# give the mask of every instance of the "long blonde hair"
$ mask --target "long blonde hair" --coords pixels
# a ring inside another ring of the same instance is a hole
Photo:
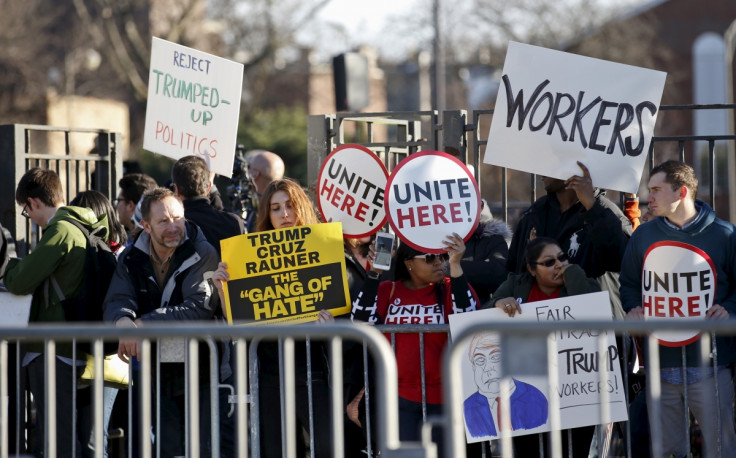
[[[288,178],[273,181],[268,185],[260,199],[258,213],[256,228],[257,231],[264,231],[274,229],[270,217],[270,208],[271,199],[276,192],[281,191],[285,192],[289,197],[293,209],[296,215],[295,224],[299,226],[315,224],[320,222],[313,205],[312,201],[302,187],[295,180]]]

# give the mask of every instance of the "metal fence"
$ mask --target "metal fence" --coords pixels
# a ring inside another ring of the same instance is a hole
[[[0,155],[3,167],[0,167],[0,194],[7,197],[0,202],[0,223],[11,232],[17,243],[18,256],[22,256],[28,253],[34,241],[38,239],[38,227],[35,232],[30,222],[21,217],[11,196],[15,196],[15,188],[21,176],[31,167],[39,167],[56,171],[60,175],[65,193],[65,202],[70,202],[79,192],[94,189],[113,199],[117,190],[117,184],[122,175],[122,166],[123,156],[121,134],[100,129],[69,128],[38,125],[12,124],[0,126]]]
[[[449,332],[445,325],[376,327],[350,324],[275,326],[270,327],[186,325],[152,326],[136,329],[124,336],[142,339],[142,361],[151,361],[158,352],[157,340],[165,338],[185,338],[188,351],[186,362],[186,456],[220,456],[221,421],[230,416],[234,419],[236,441],[232,457],[260,456],[258,416],[274,415],[275,408],[283,411],[281,442],[267,445],[276,456],[297,457],[296,403],[305,400],[297,398],[294,352],[295,343],[307,338],[312,342],[322,342],[329,349],[330,395],[329,405],[322,405],[308,398],[311,417],[329,418],[331,440],[334,445],[332,457],[352,456],[345,454],[345,413],[343,348],[349,342],[365,346],[364,359],[371,359],[375,377],[365,377],[368,421],[364,425],[368,438],[364,456],[399,457],[464,457],[469,450],[465,442],[460,366],[466,343],[475,332],[491,330],[512,341],[544,342],[547,336],[565,330],[595,330],[643,335],[659,330],[698,330],[707,349],[710,334],[736,336],[736,321],[726,320],[693,322],[593,322],[587,321],[540,323],[504,322],[492,327],[475,325],[452,338],[444,357],[444,408],[441,416],[425,416],[425,433],[422,443],[399,442],[397,368],[389,341],[380,332]],[[9,430],[9,415],[19,414],[8,410],[8,398],[26,398],[21,390],[8,391],[12,381],[8,379],[8,342],[44,342],[46,356],[53,360],[57,343],[93,341],[93,352],[99,364],[103,356],[102,341],[121,337],[117,328],[102,326],[58,326],[36,325],[25,328],[0,328],[0,391],[0,457],[22,456],[19,451],[8,446],[10,435],[17,435],[23,443],[32,436],[32,416],[26,419],[31,429]],[[228,398],[228,411],[218,411],[217,391],[210,391],[212,416],[209,453],[202,453],[200,415],[198,375],[203,372],[216,379],[217,367],[199,368],[197,342],[211,342],[232,338],[232,344],[241,356],[236,367],[236,381]],[[140,373],[141,413],[135,420],[131,417],[125,432],[128,452],[118,456],[161,456],[159,441],[144,441],[140,451],[131,449],[130,436],[138,434],[142,437],[156,436],[161,429],[160,421],[152,421],[159,406],[151,401],[157,394],[150,383],[163,369],[159,364],[141,364]],[[254,351],[259,342],[280,341],[280,373],[281,405],[259,405],[257,399],[259,373]],[[98,364],[92,389],[94,393],[95,444],[101,443],[102,407],[102,366]],[[473,450],[467,456],[494,456],[511,457],[513,444],[504,432],[500,440],[485,443],[482,450]],[[647,369],[648,383],[652,384],[652,397],[646,401],[655,416],[660,406],[657,389],[659,366],[655,358]],[[617,455],[631,457],[631,429],[628,422],[619,425]],[[62,456],[64,451],[56,449],[55,436],[51,433],[43,438],[44,457]],[[561,444],[568,439],[555,431],[550,438],[549,457],[561,458]],[[440,427],[444,435],[444,450],[437,450],[429,433],[430,426]],[[661,445],[661,433],[656,426],[651,428],[651,444],[655,457]],[[606,392],[601,394],[600,424],[607,424]],[[559,413],[550,395],[550,417],[553,429],[559,420]],[[48,399],[54,399],[53,373],[47,378],[46,391]],[[521,350],[503,347],[504,357],[518,358]],[[719,456],[715,453],[704,455],[702,449],[693,447],[692,456]],[[656,348],[656,338],[644,338],[645,345]],[[54,409],[54,401],[34,408]],[[543,344],[535,350],[543,355],[549,353]],[[54,432],[52,416],[48,416],[48,431]],[[529,440],[542,444],[542,440],[530,435]],[[607,436],[602,435],[597,443],[604,444]],[[312,443],[311,456],[325,456],[316,453]],[[551,364],[557,356],[551,353],[548,360]],[[734,418],[722,418],[721,422],[733,422]],[[98,447],[94,456],[104,456]],[[592,447],[600,453],[604,445]],[[53,372],[53,366],[46,363],[46,369]],[[128,409],[133,409],[129,398]],[[308,428],[310,436],[316,433]]]
[[[494,214],[514,227],[522,211],[538,198],[538,180],[536,175],[484,164],[483,160],[493,109],[469,111],[465,110],[367,113],[340,113],[325,115],[310,115],[308,121],[308,181],[311,186],[316,182],[322,162],[333,149],[345,143],[358,143],[374,151],[382,160],[389,171],[407,155],[424,150],[446,151],[474,167],[474,174],[483,198],[487,199]],[[700,183],[699,197],[713,207],[722,219],[730,220],[736,217],[736,187],[732,184],[736,175],[736,136],[732,131],[706,135],[696,135],[686,132],[673,132],[669,125],[679,126],[690,125],[697,114],[706,111],[732,111],[736,109],[735,104],[711,104],[707,105],[694,105],[660,106],[658,129],[662,134],[653,136],[649,149],[647,166],[642,178],[642,192],[647,188],[648,172],[655,165],[667,159],[682,159],[695,167]],[[611,192],[608,197],[623,204],[623,196],[617,192]]]

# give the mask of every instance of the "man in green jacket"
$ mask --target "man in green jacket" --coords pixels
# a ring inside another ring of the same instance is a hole
[[[17,186],[15,198],[21,209],[21,214],[42,228],[43,234],[31,253],[22,259],[10,259],[4,278],[5,285],[10,292],[21,295],[33,294],[29,322],[65,322],[65,316],[61,301],[51,284],[50,277],[54,276],[64,297],[72,297],[78,293],[83,283],[86,255],[86,238],[82,232],[65,218],[77,220],[91,231],[103,226],[100,235],[106,238],[109,230],[106,215],[98,219],[90,208],[64,206],[64,194],[59,176],[52,170],[33,168],[25,173]],[[84,418],[91,410],[90,389],[80,390],[77,394],[78,424],[75,438],[72,434],[73,416],[73,379],[72,364],[77,365],[77,375],[81,374],[85,363],[81,354],[75,363],[72,359],[72,348],[70,344],[57,345],[55,389],[56,387],[56,448],[58,457],[72,457],[72,444],[76,443],[77,456],[87,456],[93,453],[91,423]],[[36,442],[37,456],[43,452],[47,435],[45,429],[47,403],[44,387],[44,369],[43,344],[30,344],[26,346],[22,364],[27,369],[30,388],[37,406]]]

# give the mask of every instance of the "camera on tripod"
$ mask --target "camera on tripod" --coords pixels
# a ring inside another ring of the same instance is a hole
[[[231,183],[227,188],[227,194],[230,205],[229,211],[240,215],[246,222],[255,217],[258,203],[258,198],[248,170],[248,162],[245,156],[245,150],[243,145],[239,144],[236,148]]]

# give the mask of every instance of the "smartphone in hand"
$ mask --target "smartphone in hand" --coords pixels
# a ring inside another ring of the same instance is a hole
[[[383,270],[390,270],[393,249],[395,238],[393,234],[386,232],[376,232],[375,251],[375,258],[373,264],[374,267]]]

